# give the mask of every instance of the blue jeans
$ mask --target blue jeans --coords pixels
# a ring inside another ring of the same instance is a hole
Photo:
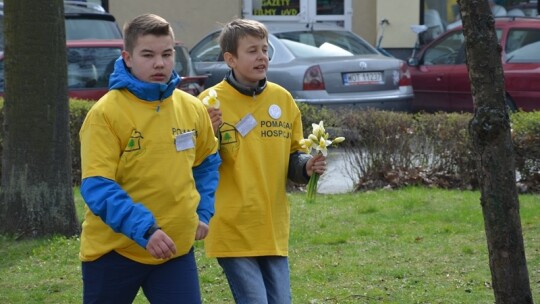
[[[88,304],[92,303],[101,304],[107,303],[116,304],[131,304],[141,287],[149,302],[162,304],[171,303],[200,304],[201,300],[197,270],[193,249],[189,253],[158,265],[148,265],[139,263],[124,257],[113,251],[92,262],[82,262],[83,291],[83,303]]]
[[[237,304],[286,304],[291,303],[290,279],[288,258],[279,256],[263,256],[259,257],[221,258],[216,259],[224,271],[228,281],[230,289]]]

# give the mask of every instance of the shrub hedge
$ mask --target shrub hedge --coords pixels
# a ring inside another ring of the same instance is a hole
[[[311,131],[311,123],[324,120],[326,128],[331,138],[342,135],[348,138],[343,145],[347,160],[352,164],[347,168],[349,175],[356,179],[356,190],[366,190],[384,187],[395,188],[408,185],[423,185],[453,189],[478,189],[477,167],[472,150],[472,144],[468,131],[469,122],[473,118],[472,113],[410,113],[369,110],[360,111],[354,108],[322,109],[306,105],[300,105],[303,115],[303,122],[306,135]],[[512,134],[514,145],[518,189],[522,192],[540,192],[540,112],[517,112],[511,114]]]
[[[352,165],[348,167],[349,173],[356,181],[356,190],[365,190],[386,187],[394,188],[413,184],[456,189],[476,189],[478,185],[476,174],[476,165],[467,126],[472,118],[472,113],[435,113],[431,114],[394,112],[371,110],[360,110],[353,108],[322,108],[299,103],[306,138],[311,131],[311,124],[323,120],[330,137],[344,136],[348,139],[342,144],[347,159]],[[540,112],[516,112],[511,115],[512,131],[519,190],[523,192],[540,192]],[[94,103],[90,101],[70,100],[70,127],[73,181],[74,185],[79,185],[81,173],[79,130],[88,111]],[[0,111],[0,124],[3,120],[3,111]],[[1,129],[0,134],[0,144],[3,138]],[[1,108],[4,100],[0,100]]]

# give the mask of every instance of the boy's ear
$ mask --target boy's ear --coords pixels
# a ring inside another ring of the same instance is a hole
[[[231,68],[233,68],[235,64],[235,58],[230,52],[227,52],[223,53],[224,62]]]
[[[121,54],[122,57],[126,65],[130,68],[131,68],[131,57],[130,53],[124,50],[123,50]]]

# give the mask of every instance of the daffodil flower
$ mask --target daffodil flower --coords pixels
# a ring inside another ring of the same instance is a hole
[[[325,130],[323,121],[321,121],[317,124],[313,123],[312,126],[313,129],[312,134],[309,135],[307,139],[303,139],[299,142],[302,148],[308,153],[310,153],[314,150],[316,154],[321,154],[326,157],[328,154],[328,147],[342,142],[345,140],[345,137],[338,137],[332,140],[329,140],[329,135]],[[307,203],[314,203],[315,201],[317,190],[317,185],[319,177],[319,174],[314,172],[311,176],[308,183],[307,188]]]
[[[205,106],[210,108],[211,107],[217,109],[220,107],[220,102],[218,98],[217,97],[217,92],[212,88],[210,89],[209,90],[209,95],[205,97],[204,97],[202,101]]]
[[[327,147],[331,145],[332,143],[332,141],[327,140],[323,137],[321,137],[319,141],[319,143],[315,149],[317,151],[320,153],[321,153],[326,157],[328,153],[328,151]]]
[[[320,125],[318,124],[313,123],[312,125],[313,131],[312,130],[312,135],[317,136],[319,136],[320,132]]]
[[[305,152],[309,154],[313,148],[313,142],[309,139],[303,139],[299,142],[301,146],[305,151]]]
[[[319,125],[314,123],[312,124],[313,130],[312,134],[319,138],[325,135],[325,130],[323,122],[324,121],[320,121]]]
[[[345,137],[339,137],[335,138],[332,142],[332,144],[337,144],[343,142],[345,139]]]

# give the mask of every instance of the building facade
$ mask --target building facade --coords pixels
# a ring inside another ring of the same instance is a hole
[[[171,22],[177,38],[190,48],[207,33],[236,17],[250,18],[264,21],[335,22],[356,33],[375,46],[381,33],[380,21],[384,19],[389,21],[384,30],[384,36],[380,43],[382,47],[390,49],[410,49],[414,44],[416,36],[409,28],[411,24],[417,24],[419,19],[419,10],[420,0],[267,0],[157,0],[153,1],[137,0],[110,0],[107,4],[109,10],[117,19],[121,27],[127,21],[140,14],[147,13],[156,13]]]
[[[117,19],[121,26],[128,20],[142,13],[155,13],[167,19],[172,24],[178,40],[182,40],[189,49],[206,34],[236,17],[249,18],[265,21],[296,21],[305,23],[323,21],[336,23],[358,34],[374,45],[378,44],[399,58],[407,58],[417,39],[417,35],[411,29],[411,25],[425,24],[428,28],[421,42],[428,42],[460,20],[457,0],[180,0],[85,0],[103,4]],[[535,2],[538,0],[493,0],[498,4],[506,8],[510,14],[516,2]],[[526,15],[537,15],[538,11],[525,11]]]

